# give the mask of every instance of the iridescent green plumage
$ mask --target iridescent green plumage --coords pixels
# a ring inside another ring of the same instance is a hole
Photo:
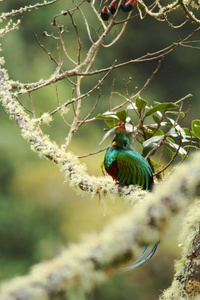
[[[125,130],[125,126],[121,126],[122,129],[116,129],[114,139],[111,146],[108,149],[105,155],[104,160],[104,167],[108,174],[112,176],[114,180],[118,181],[121,185],[129,185],[131,184],[140,186],[146,190],[151,190],[153,185],[153,177],[152,170],[149,164],[145,158],[141,156],[138,152],[133,149],[132,145],[132,141],[133,137],[132,132],[128,132]],[[158,246],[158,242],[148,251],[150,245],[146,245],[138,259],[130,266],[124,269],[124,271],[128,271],[133,269],[149,261],[153,256]]]
[[[106,170],[108,174],[112,176],[115,180],[124,185],[129,185],[131,184],[140,186],[144,189],[149,190],[152,188],[153,182],[153,176],[151,168],[149,164],[138,152],[133,149],[132,145],[132,133],[121,130],[116,130],[116,134],[112,144],[107,151],[105,155],[104,161],[104,165]]]

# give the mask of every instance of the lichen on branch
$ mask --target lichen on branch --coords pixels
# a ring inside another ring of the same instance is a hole
[[[167,181],[156,186],[153,192],[139,205],[133,210],[113,222],[99,234],[91,237],[81,244],[71,246],[60,256],[50,261],[34,267],[30,274],[5,285],[0,296],[0,300],[5,300],[15,299],[22,300],[25,296],[29,299],[55,299],[61,293],[65,300],[78,289],[83,294],[89,291],[109,278],[109,276],[125,262],[130,259],[135,259],[137,254],[138,247],[143,246],[147,243],[156,243],[164,231],[169,222],[170,217],[176,215],[187,207],[194,199],[200,195],[200,167],[199,163],[200,154],[196,153],[191,162],[183,164],[173,173]],[[56,162],[66,173],[69,179],[82,189],[94,193],[100,193],[100,192],[113,194],[118,189],[107,178],[103,180],[100,178],[98,182],[86,174],[76,157],[72,154],[68,154],[60,149],[45,136],[41,135],[33,126],[23,109],[20,105],[12,96],[10,92],[10,87],[6,84],[5,73],[1,71],[0,75],[1,89],[1,100],[5,108],[10,115],[17,123],[22,133],[22,136],[31,144],[33,148],[44,156]],[[141,192],[133,193],[128,196],[133,197]],[[121,195],[126,194],[126,189],[121,191]]]

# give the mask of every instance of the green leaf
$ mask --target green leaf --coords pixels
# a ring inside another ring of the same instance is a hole
[[[200,120],[196,119],[197,120],[193,120],[191,125],[192,129],[192,133],[197,137],[200,138]]]
[[[145,141],[144,141],[143,145],[144,149],[146,147],[150,147],[148,146],[154,145],[155,146],[163,137],[163,135],[157,135],[159,136],[155,136]]]
[[[175,143],[175,142],[172,138],[168,137],[167,138],[166,140],[170,142],[171,143]]]
[[[112,128],[108,131],[106,132],[101,141],[99,144],[100,146],[102,144],[109,135],[115,131],[115,127]]]
[[[121,110],[123,111],[116,112],[116,115],[120,121],[125,122],[127,117],[127,112],[125,110]]]
[[[112,120],[109,119],[105,120],[104,118],[104,120],[108,126],[108,127],[112,128],[115,127],[115,122],[112,118]]]
[[[157,125],[158,124],[152,124],[148,126],[145,126],[149,129],[148,130],[147,132],[153,134],[154,133],[154,135],[157,135],[155,136],[160,135],[164,135],[164,133],[161,129],[157,129],[156,132],[155,129],[157,126]],[[155,127],[154,125],[155,125],[156,125]],[[155,131],[155,133],[153,132]]]
[[[153,130],[154,129],[155,130],[158,126],[158,124],[151,124],[149,125],[145,125],[145,130],[147,127],[149,131],[149,129]]]
[[[104,120],[109,127],[112,128],[115,126],[115,120],[119,121],[124,122],[126,121],[127,113],[125,110],[121,110],[123,111],[115,112],[117,113],[108,111],[102,114],[98,114],[95,118],[97,119],[101,119]]]
[[[123,95],[120,93],[116,91],[115,91],[111,94],[115,95],[113,94],[120,96],[121,97],[125,100],[127,100],[127,98]]]
[[[137,4],[137,6],[139,10],[143,10],[143,7],[140,3],[136,2]]]
[[[158,142],[163,138],[163,134],[162,136],[154,136],[145,141],[144,141],[143,145],[144,149],[143,147],[143,151],[142,153],[144,157],[156,146],[157,146]],[[154,155],[157,149],[155,149],[151,154],[150,156]]]
[[[160,118],[155,115],[152,116],[154,120],[157,124],[160,124],[161,121]]]
[[[174,137],[178,137],[179,135],[177,131],[176,132],[175,128],[171,128],[169,134],[170,132],[170,136]]]
[[[185,132],[181,126],[177,124],[174,129],[174,127],[172,127],[170,131],[170,135],[174,137],[181,136],[182,138],[186,138]],[[169,119],[173,126],[174,126],[175,122],[174,120],[169,118]]]
[[[127,106],[127,109],[130,110],[137,109],[136,104],[133,102]]]
[[[191,136],[191,134],[189,129],[187,128],[182,128],[184,131],[186,136],[192,137]]]
[[[194,135],[193,137],[191,131],[187,128],[181,128],[184,130],[185,136],[182,140],[182,142],[192,143],[196,143],[195,139],[194,141],[193,139],[195,138],[196,140],[196,138]],[[192,145],[188,145],[190,147]],[[187,145],[185,146],[186,148],[187,146]]]
[[[161,122],[160,125],[162,127],[166,127],[167,126],[172,127],[171,123],[167,122]],[[146,127],[157,128],[158,126],[158,124],[154,123],[156,124],[151,124],[148,126]]]
[[[156,162],[151,158],[150,161],[151,161],[151,165],[153,165],[153,169],[156,170],[158,167],[158,163]]]
[[[143,99],[138,95],[135,99],[135,103],[138,110],[140,111],[144,109],[148,104],[148,102],[147,101]]]
[[[155,106],[151,108],[146,112],[145,117],[146,117],[158,111],[162,110],[166,110],[175,109],[179,107],[179,105],[177,105],[171,102],[167,102],[169,103],[162,103]]]
[[[160,129],[156,130],[157,131],[153,134],[156,136],[164,135],[164,132],[161,130]]]
[[[104,167],[104,162],[103,160],[100,164],[101,169],[105,168]]]
[[[180,147],[179,149],[179,145],[175,143],[175,141],[171,138],[168,137],[167,139],[167,143],[170,144],[168,145],[175,149],[179,151],[177,152],[182,156],[186,155],[187,153],[184,148]]]
[[[182,147],[180,147],[179,152],[180,155],[183,156],[187,155],[187,151]],[[175,148],[178,149],[178,148],[179,147]],[[177,144],[176,146],[178,146]]]
[[[173,157],[174,153],[173,152],[169,147],[165,146],[164,149],[166,152],[170,157],[171,159]]]
[[[167,115],[168,114],[178,115],[179,113],[178,111],[167,111]],[[186,116],[185,115],[185,113],[184,112],[180,112],[180,115],[182,117]]]
[[[175,102],[175,104],[177,104],[183,101],[188,98],[190,98],[194,95],[191,94],[189,94],[184,97]]]
[[[185,133],[181,126],[178,124],[176,126],[176,121],[170,118],[167,118],[171,123],[174,127],[175,125],[175,128],[174,128],[178,135],[182,135],[180,136],[185,137]],[[173,131],[173,128],[172,129]]]
[[[115,113],[111,112],[107,112],[103,114],[99,114],[94,118],[98,119],[109,120],[118,120],[118,118]]]
[[[150,151],[154,148],[156,144],[155,145],[153,144],[149,145],[151,146],[145,147],[143,149],[142,154],[145,158],[147,156]],[[156,151],[155,149],[151,154],[150,156],[154,155]]]

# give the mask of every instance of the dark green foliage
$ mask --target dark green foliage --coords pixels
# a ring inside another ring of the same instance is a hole
[[[26,273],[32,264],[39,262],[41,258],[39,248],[40,243],[44,243],[55,239],[55,236],[61,238],[59,231],[59,227],[60,219],[58,215],[58,211],[56,211],[52,208],[42,207],[34,204],[34,200],[28,207],[25,202],[20,199],[12,197],[5,196],[0,198],[0,262],[1,266],[0,279],[11,276]],[[55,250],[53,246],[49,252],[53,255]]]
[[[139,95],[127,106],[125,110],[115,112],[113,111],[108,111],[102,114],[98,114],[96,118],[99,119],[103,119],[111,129],[106,133],[102,141],[103,142],[109,135],[113,133],[114,126],[118,126],[120,124],[125,123],[125,120],[129,115],[134,125],[135,137],[134,142],[138,141],[142,148],[142,153],[144,157],[148,158],[151,165],[154,169],[154,172],[159,174],[173,163],[176,157],[180,157],[183,161],[187,157],[189,148],[198,148],[200,133],[200,121],[195,119],[192,123],[191,129],[183,128],[181,126],[181,122],[186,116],[185,112],[188,110],[188,103],[184,103],[186,99],[191,98],[191,94],[188,95],[174,103],[170,102],[160,103],[156,101],[153,105],[149,105],[147,100],[142,99]],[[151,157],[158,154],[165,158],[165,164],[161,163],[157,165]],[[165,152],[167,155],[164,156]]]
[[[200,138],[200,120],[193,120],[192,123],[192,133],[195,137]]]
[[[38,204],[44,200],[38,200],[39,188],[39,181],[27,195],[16,191],[16,184],[19,190],[26,188],[27,182],[25,180],[19,183],[15,183],[21,175],[21,172],[26,172],[22,166],[33,163],[30,159],[27,162],[25,156],[23,162],[10,150],[5,153],[1,144],[0,169],[0,253],[0,280],[27,273],[31,265],[32,265],[44,259],[52,257],[58,249],[62,239],[62,235],[59,228],[61,223],[60,212],[50,205]],[[32,175],[27,172],[23,179],[27,179]],[[19,146],[18,151],[22,150]],[[18,140],[21,140],[20,135]],[[13,160],[10,158],[16,158]],[[48,250],[48,244],[50,248]]]
[[[147,101],[143,99],[138,95],[135,99],[135,104],[139,112],[141,112],[144,108],[145,110],[145,108],[148,104],[148,102]]]

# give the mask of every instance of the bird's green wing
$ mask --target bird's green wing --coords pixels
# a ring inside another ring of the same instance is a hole
[[[152,171],[147,161],[137,152],[133,150],[129,151],[119,151],[117,156],[118,174],[118,178],[117,178],[121,184],[128,185],[132,184],[141,186],[142,188],[147,190],[151,188],[153,181]]]

